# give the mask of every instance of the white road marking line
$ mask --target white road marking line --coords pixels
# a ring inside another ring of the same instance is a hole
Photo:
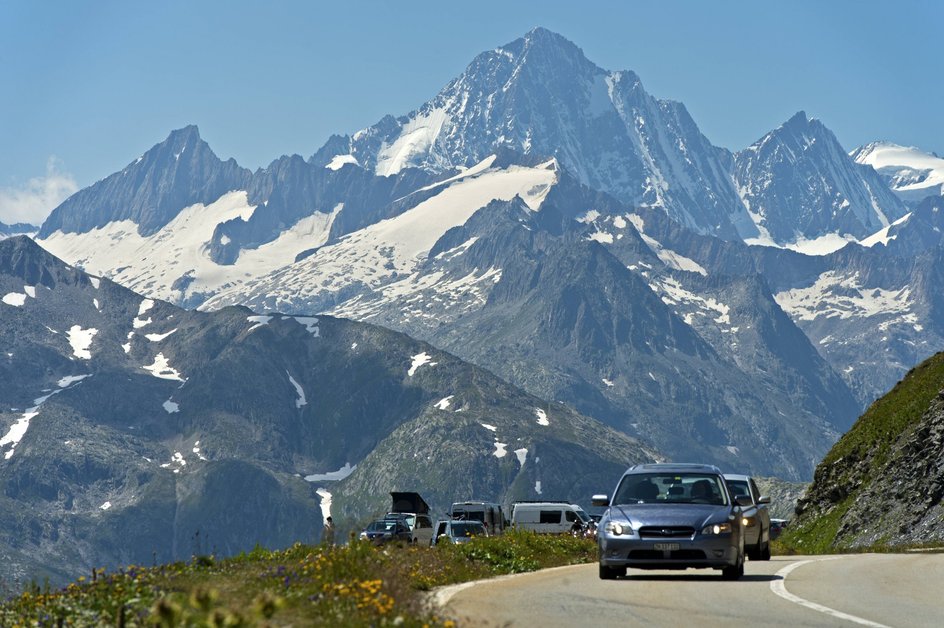
[[[485,579],[469,581],[452,585],[448,585],[436,588],[430,593],[429,598],[434,605],[441,608],[447,605],[455,595],[464,590],[482,584],[498,582],[531,575],[551,573],[556,571],[560,571],[584,566],[586,565],[565,565],[556,567],[541,569],[534,571],[511,574],[507,574]]]
[[[795,562],[778,571],[775,575],[780,576],[780,580],[772,580],[769,585],[773,593],[791,602],[816,611],[841,619],[875,628],[891,628],[885,625],[839,611],[810,601],[795,595],[787,591],[785,584],[787,576],[795,569],[806,564],[826,560],[834,560],[839,557],[831,557],[829,558],[814,559]]]

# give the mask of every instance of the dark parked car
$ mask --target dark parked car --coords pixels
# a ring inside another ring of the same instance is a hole
[[[708,568],[721,569],[724,579],[738,579],[744,574],[744,527],[742,521],[742,509],[750,505],[749,497],[733,498],[719,468],[708,465],[676,464],[645,464],[631,467],[623,474],[611,498],[606,495],[593,495],[593,505],[608,507],[601,520],[597,535],[599,551],[599,578],[612,579],[625,574],[628,567],[643,569],[669,569]]]
[[[401,518],[384,518],[372,522],[360,533],[359,538],[363,540],[368,540],[376,544],[380,544],[392,541],[400,540],[408,543],[412,542],[412,532]]]
[[[773,518],[771,520],[770,535],[770,539],[773,540],[777,539],[779,536],[788,525],[790,520]]]
[[[735,495],[745,495],[750,497],[752,503],[750,507],[744,509],[742,516],[745,526],[745,550],[748,557],[752,560],[770,560],[771,521],[768,506],[770,502],[769,497],[761,495],[757,486],[753,479],[746,475],[724,474],[730,492]]]

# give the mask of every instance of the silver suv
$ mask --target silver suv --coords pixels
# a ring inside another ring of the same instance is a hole
[[[736,496],[745,495],[751,498],[751,506],[743,510],[742,519],[745,526],[745,548],[748,558],[752,560],[769,560],[771,556],[770,546],[771,534],[771,521],[768,507],[770,503],[770,497],[761,494],[753,478],[746,475],[724,474],[730,492]]]
[[[592,499],[593,505],[607,507],[598,527],[599,575],[600,579],[612,579],[625,574],[628,567],[643,569],[668,569],[709,568],[720,569],[725,579],[738,579],[743,575],[745,554],[742,509],[750,505],[750,497],[733,497],[720,470],[715,466],[688,464],[645,464],[629,468],[622,476],[611,498],[606,495],[595,495]]]

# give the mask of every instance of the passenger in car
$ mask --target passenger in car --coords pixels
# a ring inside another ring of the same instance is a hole
[[[656,499],[659,492],[657,487],[649,479],[645,479],[637,484],[635,490],[636,496],[639,501],[651,501]]]
[[[705,479],[696,481],[693,485],[691,493],[693,501],[701,501],[706,503],[710,503],[714,501],[714,493],[710,481]]]

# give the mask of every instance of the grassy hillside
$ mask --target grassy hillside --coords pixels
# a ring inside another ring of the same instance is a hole
[[[939,353],[913,369],[887,394],[875,402],[835,445],[816,469],[813,483],[798,505],[798,516],[780,540],[784,550],[810,553],[870,548],[874,549],[938,543],[941,535],[938,512],[941,507],[941,471],[937,463],[941,441],[939,424],[944,413],[944,353]]]
[[[111,574],[99,569],[58,591],[35,585],[0,606],[0,626],[64,625],[73,626],[384,626],[450,626],[454,623],[426,606],[424,592],[434,587],[498,575],[591,561],[597,556],[593,541],[513,532],[503,536],[475,539],[466,545],[439,545],[431,549],[389,544],[381,547],[358,541],[342,547],[296,545],[284,551],[258,550],[219,562],[208,556],[195,557],[193,561],[149,567],[130,566]]]

